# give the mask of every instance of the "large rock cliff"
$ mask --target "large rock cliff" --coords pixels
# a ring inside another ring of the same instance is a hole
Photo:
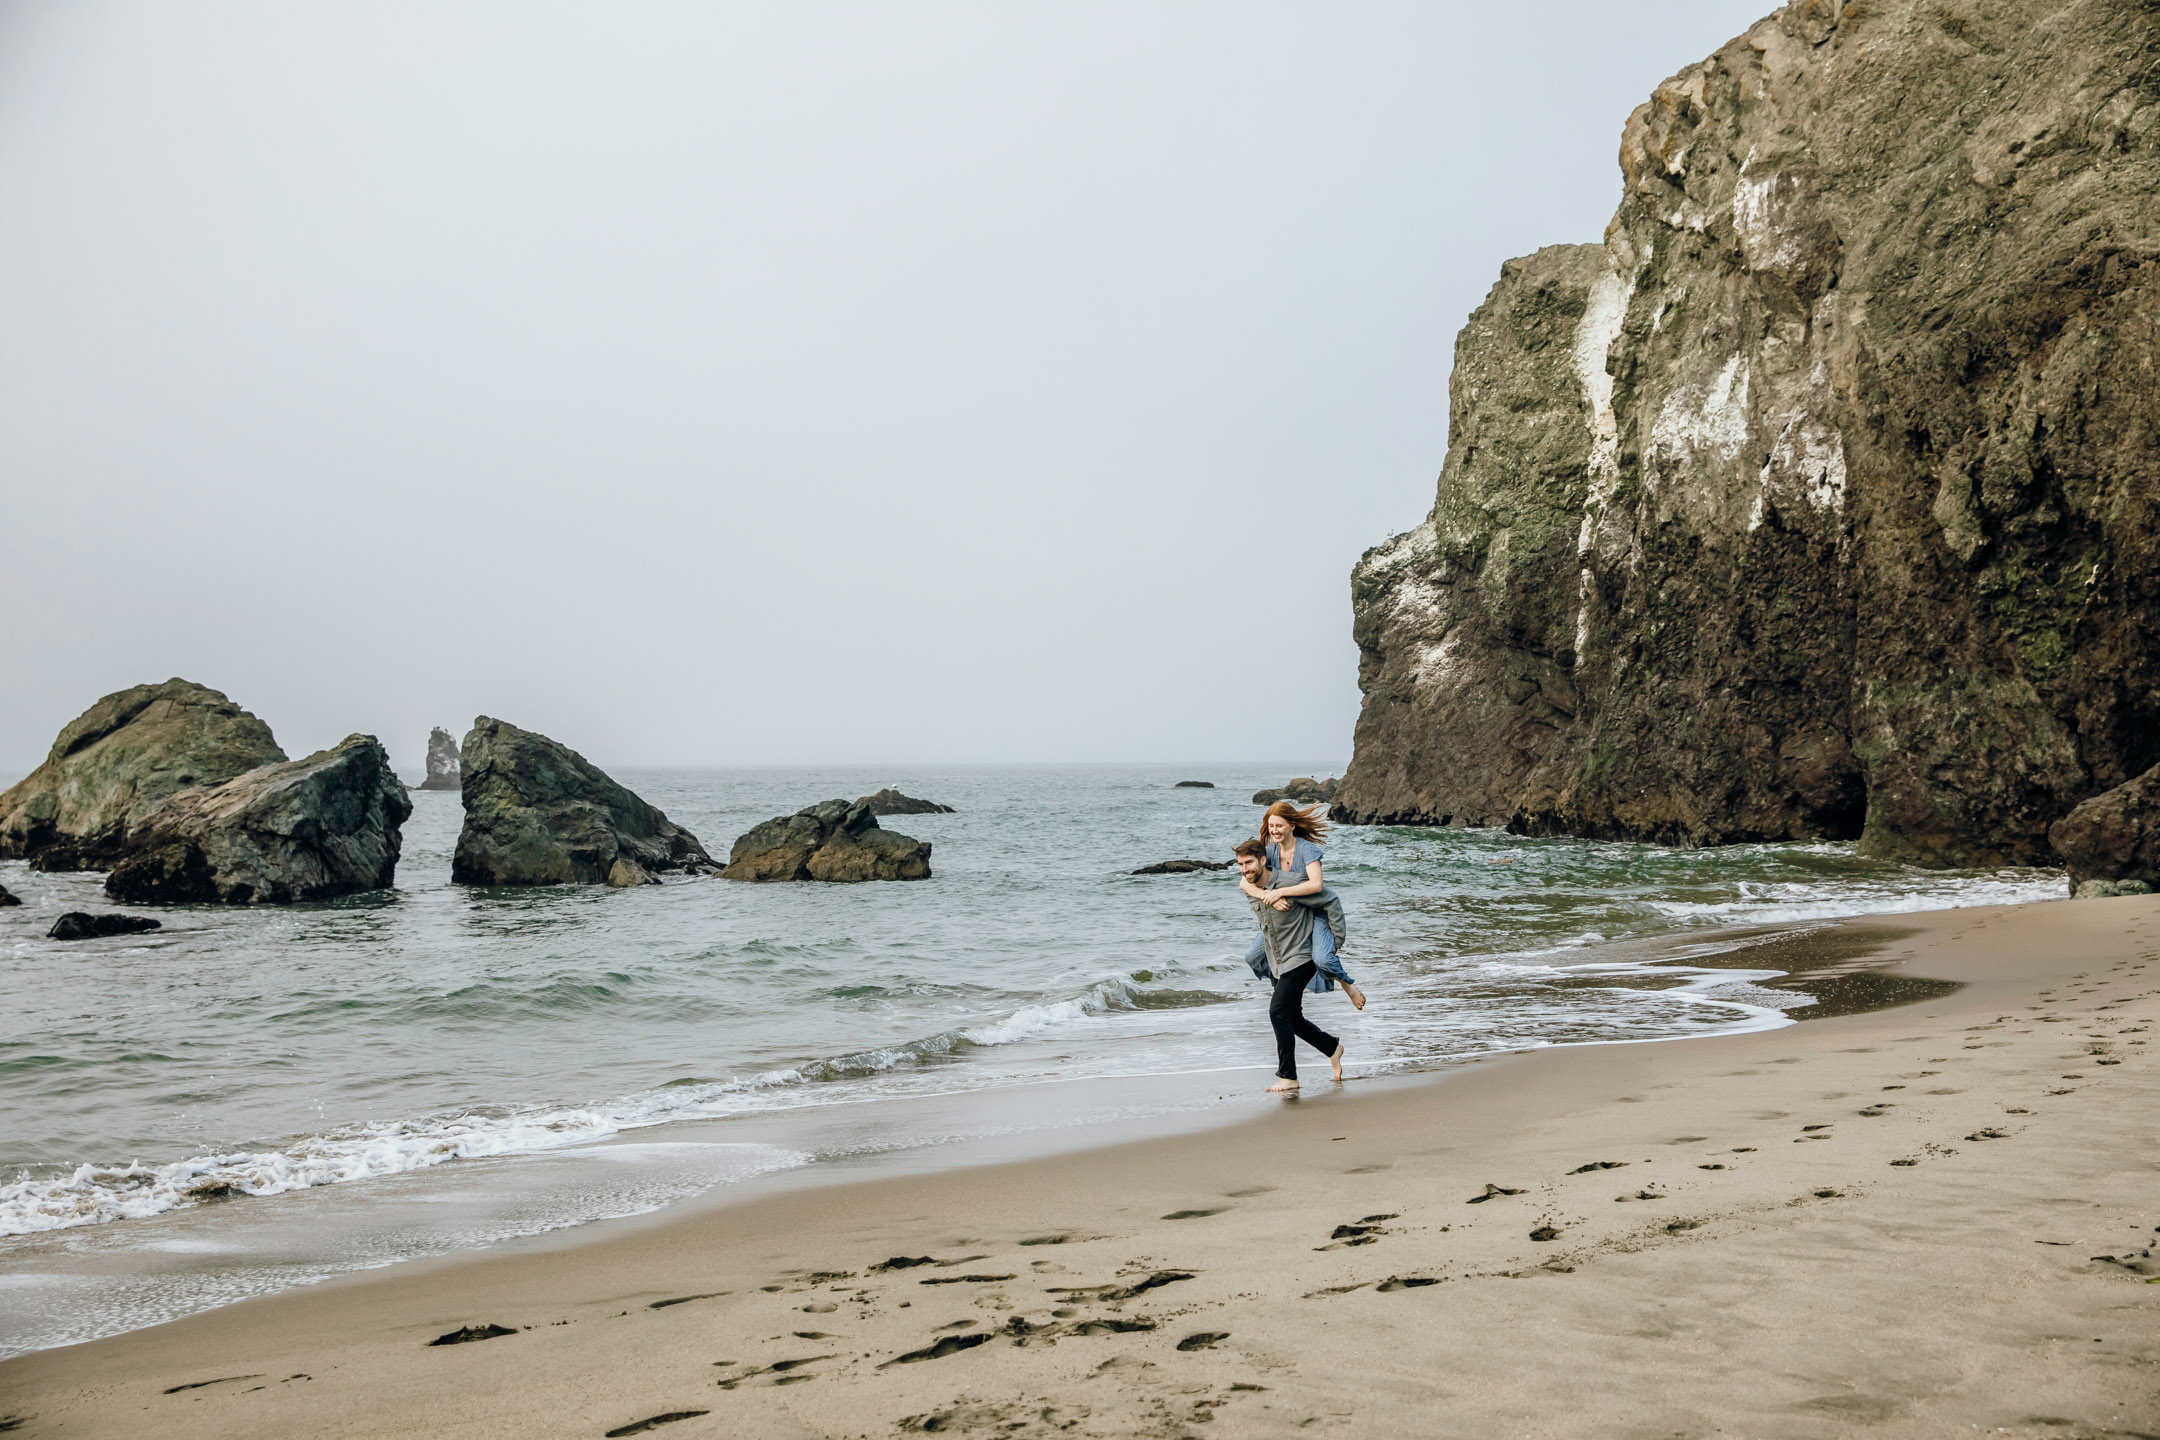
[[[2010,0],[1797,0],[1664,85],[1627,120],[1619,154],[1625,194],[1601,245],[1555,247],[1513,262],[1457,340],[1447,456],[1430,518],[1365,555],[1352,578],[1364,704],[1336,816],[1698,844],[1810,836],[1860,838],[1868,852],[1934,865],[2050,863],[2049,824],[2160,760],[2160,22],[2149,0],[2024,4]]]

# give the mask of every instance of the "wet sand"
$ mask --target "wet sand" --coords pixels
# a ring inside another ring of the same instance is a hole
[[[1836,927],[1802,943],[1849,994],[1813,1024],[1684,1042],[1579,1047],[1491,1059],[1425,1081],[1325,1087],[1235,1126],[1011,1163],[773,1193],[592,1231],[588,1243],[398,1267],[0,1364],[0,1424],[23,1436],[702,1436],[1065,1435],[1744,1436],[2129,1435],[2160,1433],[2160,1089],[2149,1044],[2160,1005],[2160,896],[1945,912]]]

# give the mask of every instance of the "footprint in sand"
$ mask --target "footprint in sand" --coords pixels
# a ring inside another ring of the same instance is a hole
[[[223,1377],[204,1381],[183,1383],[166,1389],[161,1393],[170,1395],[238,1381],[262,1378],[262,1374],[257,1374]]]
[[[1501,1186],[1488,1182],[1482,1194],[1468,1199],[1465,1203],[1472,1204],[1483,1203],[1497,1197],[1518,1195],[1525,1192],[1520,1189]]]
[[[968,1350],[987,1343],[993,1337],[986,1333],[946,1336],[927,1347],[899,1355],[883,1363],[879,1368],[902,1364],[917,1363],[942,1358]]]
[[[664,1425],[708,1415],[710,1411],[703,1409],[666,1412],[648,1417],[603,1433],[608,1440],[612,1440],[649,1431]]]
[[[1631,1162],[1616,1162],[1607,1160],[1587,1163],[1568,1172],[1572,1175],[1576,1175],[1625,1167]]]
[[[1163,1215],[1161,1219],[1171,1221],[1208,1217],[1223,1213],[1230,1207],[1218,1207],[1201,1209],[1182,1209]]]
[[[511,1335],[518,1333],[514,1328],[492,1324],[480,1326],[469,1326],[447,1333],[427,1342],[430,1347],[467,1343]]]
[[[1408,1276],[1391,1276],[1374,1287],[1382,1294],[1406,1289],[1433,1286],[1441,1283],[1438,1277]]]

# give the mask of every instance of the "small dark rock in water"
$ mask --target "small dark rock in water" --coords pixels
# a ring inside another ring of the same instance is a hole
[[[1143,867],[1129,873],[1136,875],[1178,874],[1200,871],[1218,871],[1230,868],[1230,862],[1210,862],[1199,860],[1174,859]]]
[[[85,912],[66,912],[59,917],[49,931],[49,938],[64,940],[98,938],[151,931],[161,928],[161,922],[153,918],[116,914],[92,914]]]
[[[427,1343],[430,1347],[458,1344],[489,1339],[518,1333],[514,1328],[489,1324],[480,1326],[468,1326],[442,1335]]]
[[[1174,788],[1202,788],[1211,789],[1215,787],[1213,782],[1201,780],[1183,780],[1175,783]]]
[[[1283,787],[1256,792],[1251,799],[1253,804],[1268,805],[1286,799],[1302,805],[1332,802],[1340,781],[1333,778],[1320,782],[1310,777],[1299,777],[1291,780]]]
[[[918,880],[930,878],[931,844],[880,828],[867,804],[836,799],[758,824],[734,842],[723,878],[750,881],[823,881]]]
[[[22,903],[20,898],[7,891],[4,886],[0,886],[0,908],[18,906]]]
[[[908,797],[896,789],[887,787],[867,796],[861,797],[856,803],[866,806],[873,816],[917,814],[956,813],[952,807],[927,800]]]
[[[432,729],[428,744],[426,764],[426,777],[419,789],[431,791],[455,791],[461,788],[458,741],[447,730],[437,727]]]

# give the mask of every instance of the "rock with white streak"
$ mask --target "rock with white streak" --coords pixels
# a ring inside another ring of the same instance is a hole
[[[1870,854],[1937,866],[2052,863],[2049,826],[2160,761],[2160,225],[2160,96],[2146,80],[2160,45],[2160,9],[2121,0],[2037,12],[2012,0],[1895,0],[1844,6],[1802,0],[1666,82],[1627,121],[1620,143],[1623,198],[1601,244],[1554,247],[1509,263],[1456,345],[1447,457],[1426,521],[1367,553],[1352,575],[1363,709],[1332,817],[1340,821],[1499,825],[1526,832],[1698,844],[1819,837],[1856,840]]]

